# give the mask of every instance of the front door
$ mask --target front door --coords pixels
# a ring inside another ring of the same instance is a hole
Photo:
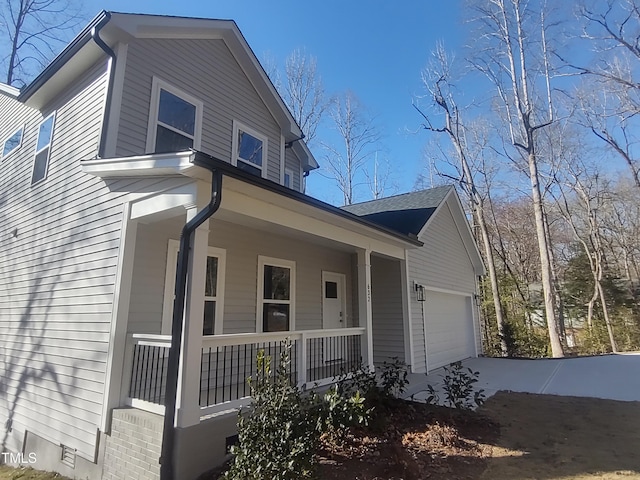
[[[343,274],[328,272],[322,272],[323,308],[323,329],[331,329],[342,328],[346,326],[345,297],[345,277]]]
[[[344,274],[328,272],[322,272],[322,279],[323,309],[323,329],[337,329],[346,327],[346,295],[345,288],[346,282]],[[340,346],[340,337],[328,337],[323,340],[323,357],[324,363],[333,363],[344,358],[345,353]]]

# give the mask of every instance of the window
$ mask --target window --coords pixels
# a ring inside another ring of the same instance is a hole
[[[46,178],[47,174],[54,126],[54,121],[55,115],[52,114],[41,122],[39,127],[35,154],[34,165],[31,184],[34,184]]]
[[[295,262],[259,256],[258,265],[258,300],[257,327],[256,331],[269,332],[294,330],[295,310]]]
[[[264,136],[234,121],[233,128],[232,163],[241,169],[249,172],[255,175],[263,177],[266,175],[266,170],[265,165],[267,149],[267,138]]]
[[[2,159],[6,158],[10,154],[21,146],[23,133],[23,127],[20,127],[17,131],[7,138],[4,144],[2,152]]]
[[[288,187],[289,188],[294,188],[293,185],[293,170],[292,170],[288,168],[285,169],[284,178],[284,186]]]
[[[199,149],[203,106],[202,102],[161,80],[154,77],[152,87],[152,95],[147,142],[147,153],[161,153],[182,151],[190,148]]]
[[[203,335],[223,334],[223,317],[224,281],[226,258],[226,250],[214,247],[209,247],[208,252],[205,276],[204,295]],[[179,242],[175,240],[169,240],[165,286],[162,326],[162,334],[170,334],[173,312],[173,302],[175,290],[175,280]]]

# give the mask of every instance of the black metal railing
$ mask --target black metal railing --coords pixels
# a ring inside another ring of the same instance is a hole
[[[361,346],[361,335],[345,335],[339,336],[312,338],[306,339],[307,343],[307,382],[315,382],[326,379],[333,379],[342,375],[356,371],[362,364]]]
[[[164,346],[144,344],[135,344],[133,350],[133,357],[129,390],[129,397],[133,399],[138,399],[160,405],[164,404],[169,346]]]
[[[202,347],[202,355],[200,381],[200,406],[204,407],[245,398],[250,395],[250,388],[247,380],[257,372],[257,353],[263,349],[265,356],[271,357],[271,372],[272,378],[279,364],[281,355],[286,348],[286,342],[281,340],[274,341]],[[291,341],[290,362],[288,369],[289,378],[292,383],[297,382],[297,341]]]

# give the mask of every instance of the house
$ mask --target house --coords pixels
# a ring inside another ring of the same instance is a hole
[[[287,337],[293,343],[294,377],[299,384],[329,384],[337,375],[399,354],[415,372],[479,352],[467,342],[477,326],[473,301],[475,277],[482,269],[455,191],[445,190],[422,226],[401,230],[366,212],[333,207],[303,194],[305,177],[318,166],[297,125],[233,21],[102,12],[23,90],[0,85],[0,345],[0,435],[5,462],[26,463],[81,479],[158,478],[165,417],[173,424],[173,478],[191,479],[222,460],[234,438],[237,408],[249,402],[245,377],[251,373],[259,348],[275,356]],[[180,248],[181,233],[187,227],[189,248]],[[430,331],[431,312],[441,325]]]

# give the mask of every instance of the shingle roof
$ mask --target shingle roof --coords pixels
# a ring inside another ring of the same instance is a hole
[[[380,225],[408,235],[417,235],[433,213],[454,187],[450,185],[446,185],[425,190],[403,194],[342,207],[345,210]]]

